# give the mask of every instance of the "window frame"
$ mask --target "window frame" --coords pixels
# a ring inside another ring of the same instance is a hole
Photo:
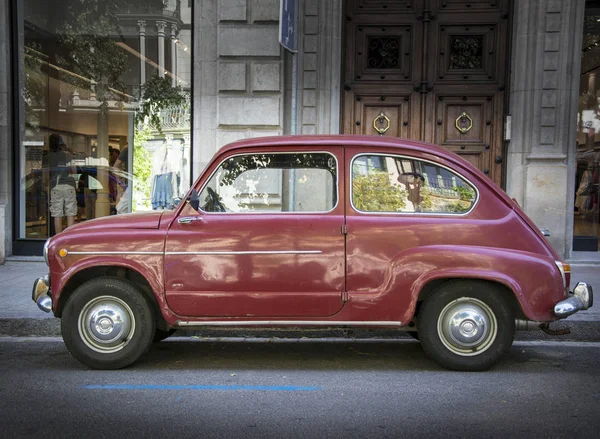
[[[462,174],[449,167],[433,161],[421,158],[408,156],[403,154],[383,153],[374,153],[362,152],[353,156],[349,163],[349,199],[351,207],[356,213],[368,215],[390,215],[413,216],[437,216],[461,217],[469,215],[479,203],[480,199],[480,192],[478,187],[469,179]],[[416,160],[436,166],[446,170],[460,178],[474,189],[475,193],[475,200],[471,207],[468,211],[461,213],[443,212],[372,212],[360,210],[354,205],[353,196],[354,178],[353,169],[355,160],[366,156],[374,156],[387,157],[411,160]]]
[[[340,169],[339,162],[337,157],[333,152],[324,150],[314,150],[306,151],[293,150],[289,151],[269,151],[245,153],[238,153],[224,157],[213,170],[209,176],[198,191],[199,197],[225,161],[234,158],[243,156],[263,154],[281,155],[284,154],[327,154],[335,160],[336,168],[335,184],[336,186],[336,203],[330,210],[324,211],[295,211],[287,212],[265,211],[231,212],[209,212],[202,210],[201,206],[198,207],[198,213],[209,215],[240,215],[244,214],[259,215],[278,215],[283,214],[288,215],[292,214],[301,215],[330,214],[336,210],[340,204],[340,183],[339,185]]]

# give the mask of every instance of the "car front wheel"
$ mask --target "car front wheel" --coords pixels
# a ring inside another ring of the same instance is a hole
[[[68,300],[62,315],[61,330],[65,344],[73,356],[85,365],[97,369],[118,369],[128,366],[139,358],[148,348],[152,342],[155,332],[155,326],[152,309],[144,296],[131,284],[121,279],[110,277],[103,277],[88,281],[77,288]]]
[[[419,316],[419,335],[421,343],[426,354],[445,368],[464,371],[475,371],[486,370],[496,363],[510,348],[514,338],[515,326],[513,313],[501,290],[493,285],[485,282],[471,281],[451,281],[442,285],[423,303]]]

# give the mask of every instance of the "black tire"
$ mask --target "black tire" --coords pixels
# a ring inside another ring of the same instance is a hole
[[[176,330],[177,329],[162,330],[157,328],[155,331],[155,336],[154,334],[153,342],[156,343],[161,341],[171,336]]]
[[[450,281],[440,286],[423,304],[420,310],[418,322],[418,331],[423,349],[428,356],[445,368],[462,371],[480,371],[490,369],[510,348],[514,339],[515,325],[513,312],[500,288],[482,281]]]
[[[88,281],[77,288],[68,300],[62,313],[61,330],[64,342],[71,354],[82,363],[94,369],[120,369],[133,363],[149,348],[155,333],[155,322],[152,309],[147,299],[137,288],[128,282],[114,277],[102,277]]]

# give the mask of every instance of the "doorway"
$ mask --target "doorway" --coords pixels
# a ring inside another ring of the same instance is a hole
[[[510,0],[395,0],[347,0],[345,4],[345,37],[342,107],[342,132],[349,134],[367,134],[402,137],[434,143],[460,155],[481,170],[498,185],[502,185],[502,165],[504,153],[503,128],[507,74],[510,23],[509,16]]]

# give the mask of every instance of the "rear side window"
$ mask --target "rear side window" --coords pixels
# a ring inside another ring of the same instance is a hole
[[[377,155],[360,155],[352,161],[352,203],[355,209],[362,212],[462,214],[469,212],[477,200],[477,190],[463,178],[448,169],[432,163],[408,157]]]
[[[337,161],[333,155],[323,152],[313,153],[290,153],[248,154],[231,157],[223,161],[200,194],[200,209],[206,212],[257,213],[262,212],[329,212],[337,205]]]

